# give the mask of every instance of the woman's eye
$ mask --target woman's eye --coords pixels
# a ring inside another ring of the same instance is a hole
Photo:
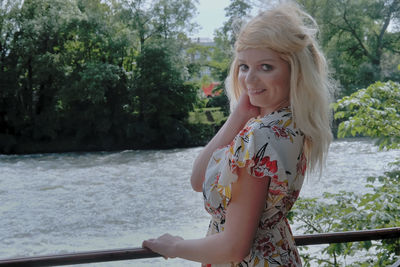
[[[267,71],[271,70],[272,68],[272,66],[268,64],[262,64],[262,70]]]
[[[247,71],[248,70],[248,66],[244,64],[240,64],[242,65],[239,65],[239,70],[242,71]]]

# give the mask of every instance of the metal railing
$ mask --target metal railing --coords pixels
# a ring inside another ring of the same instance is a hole
[[[114,261],[161,257],[160,255],[144,248],[130,248],[126,249],[121,249],[97,251],[74,253],[55,255],[29,257],[8,259],[0,260],[0,266],[14,267],[49,266],[55,266],[81,264],[89,263]],[[400,238],[400,227],[396,227],[394,228],[390,228],[370,230],[330,233],[314,234],[294,236],[297,247],[298,246],[324,244],[336,243],[355,242],[371,240],[393,239]],[[400,260],[391,266],[396,267],[400,266]]]

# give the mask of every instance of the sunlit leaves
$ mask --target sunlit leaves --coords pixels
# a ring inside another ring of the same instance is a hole
[[[364,89],[358,91],[349,96],[344,97],[332,105],[336,112],[335,119],[345,120],[340,123],[338,131],[338,137],[354,136],[359,135],[368,136],[377,139],[380,148],[400,148],[400,84],[390,81],[385,83],[377,82]]]
[[[324,193],[325,201],[310,199],[299,200],[296,204],[294,219],[302,223],[300,229],[308,233],[321,232],[348,231],[394,227],[400,227],[400,161],[392,164],[392,170],[379,177],[367,177],[368,194],[360,195],[354,192],[348,192],[342,191],[335,194]],[[359,135],[377,138],[380,148],[392,149],[400,147],[400,83],[390,82],[377,82],[348,96],[344,97],[332,105],[335,111],[335,118],[342,121],[339,126],[338,137],[354,136]],[[340,266],[348,256],[354,255],[355,251],[366,251],[364,257],[355,262],[350,266],[386,266],[394,261],[393,255],[399,255],[400,247],[400,240],[390,239],[372,242],[358,242],[342,244],[331,244],[322,250],[323,253],[329,255],[329,259],[305,253],[306,266],[309,261],[319,262],[320,266]]]
[[[323,199],[299,199],[295,204],[291,220],[301,225],[298,229],[305,233],[339,232],[396,227],[400,227],[400,162],[392,163],[392,170],[387,172],[377,178],[371,177],[367,178],[367,185],[369,193],[361,195],[355,192],[342,191],[337,193],[324,193]],[[306,266],[312,262],[318,262],[320,266],[342,266],[351,255],[359,259],[351,265],[345,266],[386,266],[394,262],[394,255],[398,255],[400,248],[400,240],[396,239],[388,239],[377,241],[369,241],[331,244],[321,250],[322,255],[311,254],[302,248],[301,255]]]

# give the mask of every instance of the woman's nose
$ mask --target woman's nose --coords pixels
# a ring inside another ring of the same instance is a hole
[[[248,70],[246,77],[245,82],[249,84],[254,83],[256,80],[257,82],[257,74],[255,70],[249,69],[251,70]]]

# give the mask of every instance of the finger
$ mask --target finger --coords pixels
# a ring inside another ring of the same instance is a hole
[[[180,236],[174,236],[175,238],[180,240],[184,240],[185,239]]]
[[[147,240],[143,241],[142,246],[142,247],[150,250],[154,252],[160,254],[166,261],[168,258],[168,257],[163,255],[157,251],[157,248],[153,246],[154,244],[154,242],[151,242],[155,239],[149,239],[151,240]]]
[[[148,247],[153,243],[155,239],[147,239],[149,240],[144,240],[142,243],[142,247]]]

